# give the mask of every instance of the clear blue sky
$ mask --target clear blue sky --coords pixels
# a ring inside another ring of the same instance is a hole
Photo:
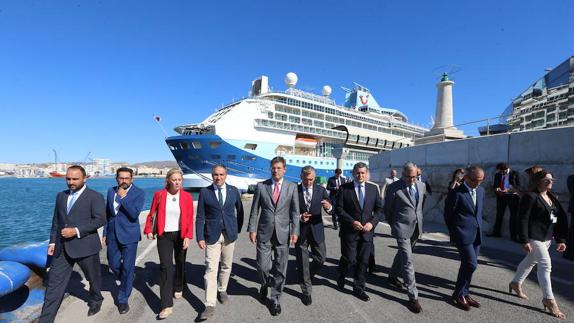
[[[86,154],[130,162],[173,159],[163,140],[164,135],[153,120],[154,113],[162,116],[164,126],[171,136],[174,126],[201,121],[222,104],[247,94],[252,80],[263,74],[269,76],[272,87],[282,90],[284,74],[292,70],[299,75],[299,88],[319,92],[324,84],[332,85],[334,98],[342,105],[344,96],[339,86],[352,87],[352,80],[370,88],[380,104],[403,111],[414,122],[428,126],[435,107],[435,67],[447,64],[461,65],[454,90],[455,124],[495,116],[501,113],[512,99],[543,74],[545,68],[555,66],[574,53],[574,43],[571,32],[574,19],[574,3],[570,1],[318,1],[37,1],[14,0],[0,2],[0,162],[39,162],[52,160],[52,148],[57,149],[63,161],[83,160]]]

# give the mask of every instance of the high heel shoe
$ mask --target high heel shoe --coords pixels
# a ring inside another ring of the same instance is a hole
[[[560,310],[557,304],[554,299],[543,299],[542,302],[543,306],[543,310],[562,320],[563,320],[567,317]]]
[[[516,293],[517,297],[524,299],[528,299],[528,296],[523,292],[521,284],[517,283],[519,282],[510,282],[508,286],[509,290],[509,292],[511,295],[513,290]]]

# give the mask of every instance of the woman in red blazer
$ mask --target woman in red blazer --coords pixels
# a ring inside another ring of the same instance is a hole
[[[173,169],[167,172],[165,189],[158,191],[154,194],[150,211],[147,218],[144,233],[151,241],[156,234],[158,239],[157,245],[160,261],[161,276],[160,285],[161,312],[159,314],[159,319],[164,319],[172,314],[173,296],[177,299],[181,298],[184,284],[186,252],[194,233],[193,225],[194,221],[193,200],[192,195],[182,189],[182,172],[178,169]],[[174,277],[173,262],[172,258],[175,259],[175,282]]]

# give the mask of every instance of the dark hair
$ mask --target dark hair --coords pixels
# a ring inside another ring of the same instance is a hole
[[[457,177],[456,179],[458,173],[462,172],[463,174],[465,171],[465,169],[463,168],[459,168],[455,170],[452,175],[450,184],[455,183],[453,182],[457,181]]]
[[[286,162],[284,158],[280,156],[277,156],[273,158],[270,163],[271,166],[275,164],[276,163],[282,163],[285,168],[286,166]]]
[[[548,175],[552,175],[552,173],[548,171],[542,170],[532,175],[531,178],[532,181],[537,187],[543,179]]]
[[[504,162],[501,162],[497,164],[496,167],[497,170],[504,170],[508,169],[508,165]]]
[[[355,171],[361,168],[366,168],[368,172],[368,167],[366,163],[362,162],[357,162],[353,167],[353,173],[355,173]]]
[[[116,170],[116,177],[118,177],[120,172],[128,172],[130,173],[130,177],[133,177],[133,170],[131,168],[125,167],[121,167]]]
[[[530,176],[543,170],[544,169],[540,166],[538,165],[534,165],[524,170],[524,172]]]
[[[470,165],[465,168],[465,176],[467,176],[472,179],[474,179],[474,175],[478,172],[483,172],[483,169],[480,167],[476,165]]]
[[[213,165],[211,170],[212,174],[214,172],[216,168],[220,168],[224,169],[227,174],[227,167],[225,165],[221,164],[216,164],[214,165]]]
[[[316,173],[315,168],[313,166],[307,165],[308,166],[304,166],[301,170],[301,174],[303,175],[304,174]]]
[[[335,174],[339,174],[343,172],[342,171],[340,168],[336,168],[335,170]]]
[[[67,170],[80,170],[83,175],[83,177],[86,177],[87,175],[85,170],[82,166],[78,165],[73,165],[69,167],[68,166]]]

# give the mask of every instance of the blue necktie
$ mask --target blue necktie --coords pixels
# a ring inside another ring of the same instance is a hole
[[[411,197],[415,203],[415,205],[418,205],[418,193],[415,189],[415,187],[413,183],[409,188],[409,192],[411,196]]]
[[[363,185],[359,185],[358,189],[359,193],[359,199],[360,207],[363,208],[364,206],[364,198]]]
[[[67,209],[67,214],[69,214],[72,207],[75,202],[75,201],[77,194],[76,192],[75,192],[71,194],[71,197],[69,201],[68,200]]]

